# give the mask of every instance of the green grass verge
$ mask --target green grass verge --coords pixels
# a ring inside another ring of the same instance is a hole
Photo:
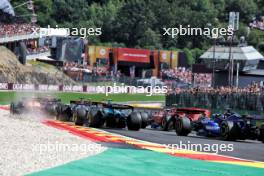
[[[111,148],[100,154],[72,162],[49,169],[27,175],[30,176],[52,176],[56,175],[71,176],[143,176],[258,176],[263,175],[264,169],[258,168],[212,162],[176,157],[171,156],[167,154],[147,150],[125,149]]]
[[[71,99],[72,100],[76,100],[80,98],[89,99],[93,100],[94,101],[99,101],[111,99],[115,102],[119,102],[138,101],[165,101],[165,96],[163,95],[159,95],[147,96],[144,94],[114,94],[107,96],[104,94],[91,94],[79,93],[59,92],[54,93],[48,92],[49,93],[41,92],[43,93],[35,92],[17,92],[11,91],[9,92],[0,92],[0,104],[8,104],[12,101],[18,100],[22,98],[23,97],[38,97],[53,96],[61,99],[64,103],[69,103]]]

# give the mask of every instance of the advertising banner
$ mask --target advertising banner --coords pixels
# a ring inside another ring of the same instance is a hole
[[[150,51],[148,50],[138,49],[122,48],[118,48],[117,51],[117,60],[120,61],[132,62],[145,63],[149,63],[150,61]]]
[[[109,58],[109,48],[105,47],[96,47],[96,58]]]
[[[35,85],[33,84],[13,84],[13,90],[35,90]]]
[[[0,83],[0,90],[8,90],[8,83]]]
[[[170,64],[171,52],[169,51],[160,51],[160,57],[159,55],[160,61],[160,62],[167,63],[169,66]]]
[[[171,67],[174,68],[178,67],[178,52],[176,51],[172,51],[171,56]]]

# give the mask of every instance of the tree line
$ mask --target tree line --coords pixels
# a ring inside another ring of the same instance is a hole
[[[212,39],[205,36],[179,36],[175,38],[163,35],[164,32],[163,27],[178,27],[178,25],[204,28],[210,25],[214,27],[227,27],[228,23],[229,11],[235,11],[240,12],[240,28],[237,33],[237,39],[244,35],[249,45],[254,46],[264,53],[264,42],[263,31],[253,30],[248,31],[248,24],[255,18],[260,19],[264,14],[264,1],[262,0],[177,0],[178,1],[170,0],[44,0],[34,0],[35,8],[38,18],[38,24],[43,27],[48,26],[71,27],[102,28],[102,35],[98,36],[88,36],[89,43],[98,45],[143,48],[154,49],[178,49],[186,51],[189,56],[195,60],[205,50],[209,48],[213,43]],[[27,13],[26,7],[16,8],[17,14],[23,14]],[[11,3],[15,6],[25,0],[18,0]]]

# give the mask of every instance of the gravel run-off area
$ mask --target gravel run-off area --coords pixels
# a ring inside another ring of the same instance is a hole
[[[20,116],[10,116],[8,111],[0,110],[0,176],[12,176],[23,175],[49,168],[64,164],[74,160],[76,160],[98,154],[106,150],[106,148],[101,145],[71,134],[66,131],[64,131],[47,126],[41,123],[41,119],[38,118],[39,114],[31,114]]]

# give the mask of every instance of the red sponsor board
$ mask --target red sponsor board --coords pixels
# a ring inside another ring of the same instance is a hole
[[[150,50],[137,49],[123,48],[118,48],[117,51],[117,61],[135,62],[149,63],[150,61]]]

